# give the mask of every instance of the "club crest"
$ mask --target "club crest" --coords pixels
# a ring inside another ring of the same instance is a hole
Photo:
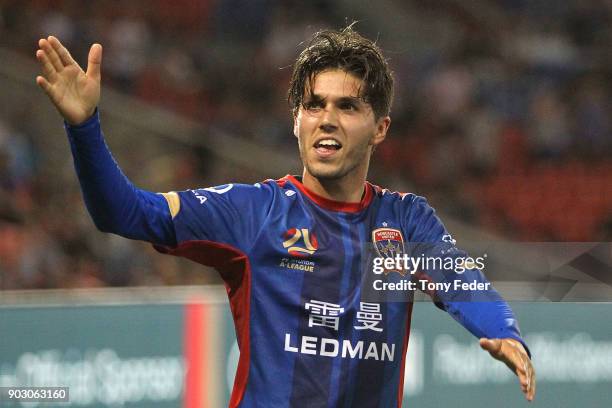
[[[384,258],[394,258],[398,255],[402,255],[404,252],[404,240],[401,231],[391,228],[379,228],[372,231],[372,242],[378,256]],[[383,272],[386,275],[392,272],[396,272],[403,276],[407,274],[407,270],[387,269]]]

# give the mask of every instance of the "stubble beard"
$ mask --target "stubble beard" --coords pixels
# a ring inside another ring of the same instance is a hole
[[[305,167],[308,173],[314,177],[320,180],[329,181],[333,181],[341,179],[347,175],[351,169],[344,169],[340,166],[335,168],[327,169],[317,169],[318,165],[311,166],[305,161]]]
[[[303,165],[308,173],[315,178],[322,181],[336,181],[345,177],[355,171],[363,161],[368,159],[367,149],[361,156],[361,158],[353,157],[344,157],[338,164],[324,163],[317,163],[311,164],[305,152],[301,151],[300,153]]]

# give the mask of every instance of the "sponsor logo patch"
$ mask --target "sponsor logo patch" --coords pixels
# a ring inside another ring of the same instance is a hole
[[[307,228],[292,228],[284,233],[283,238],[284,240],[282,245],[287,250],[289,255],[303,258],[313,254],[318,248],[318,242],[315,234],[310,232]]]

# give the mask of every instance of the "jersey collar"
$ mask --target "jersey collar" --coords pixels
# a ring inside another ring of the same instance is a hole
[[[355,203],[338,201],[332,200],[321,196],[313,192],[303,185],[302,182],[292,175],[288,175],[283,178],[287,180],[297,188],[302,193],[312,201],[321,207],[328,210],[341,212],[356,213],[364,209],[371,203],[373,196],[372,186],[369,183],[365,182],[365,193],[360,202]]]

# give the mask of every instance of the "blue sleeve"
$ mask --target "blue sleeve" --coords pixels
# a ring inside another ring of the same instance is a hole
[[[256,183],[255,185],[237,184],[231,184],[164,194],[169,201],[176,235],[177,244],[193,241],[205,241],[230,246],[243,252],[248,253],[262,231],[266,219],[270,214],[271,205],[274,198],[274,187],[269,183]]]
[[[176,241],[168,204],[165,198],[161,195],[136,188],[121,171],[111,154],[104,140],[97,110],[95,114],[83,124],[76,126],[65,123],[65,127],[74,159],[74,163],[86,206],[97,228],[104,232],[111,232],[128,238],[142,240],[163,245],[174,245]]]
[[[410,249],[414,256],[441,258],[453,265],[450,269],[436,265],[423,269],[420,273],[425,279],[437,282],[448,282],[452,283],[456,280],[467,283],[474,282],[486,284],[488,281],[483,272],[470,262],[465,261],[468,255],[456,246],[455,242],[431,207],[424,198],[414,196],[408,215],[407,226],[409,235]],[[522,343],[529,354],[529,350],[521,336],[517,321],[510,307],[491,285],[489,290],[484,291],[462,290],[453,290],[433,293],[429,293],[436,305],[448,313],[476,337],[497,338],[512,338]],[[455,265],[463,265],[459,269]]]

